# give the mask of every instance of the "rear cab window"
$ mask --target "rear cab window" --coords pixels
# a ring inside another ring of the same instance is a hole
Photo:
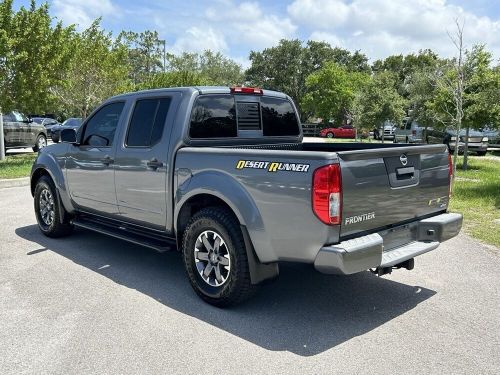
[[[281,137],[298,136],[300,132],[300,125],[293,106],[289,100],[283,98],[268,96],[236,95],[228,94],[205,94],[199,96],[195,102],[191,115],[189,135],[193,139],[228,138]]]

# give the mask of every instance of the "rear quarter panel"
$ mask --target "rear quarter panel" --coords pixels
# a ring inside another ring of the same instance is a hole
[[[314,214],[311,205],[312,172],[319,167],[336,161],[336,153],[283,151],[206,147],[198,148],[186,147],[178,151],[175,166],[176,175],[175,212],[175,221],[182,204],[194,195],[202,193],[215,195],[225,201],[234,211],[242,224],[246,226],[259,259],[263,262],[282,260],[313,262],[318,250],[326,243],[332,243],[338,241],[339,227],[323,225]],[[289,163],[306,165],[295,171],[279,170],[274,163]],[[245,162],[262,162],[257,164]]]

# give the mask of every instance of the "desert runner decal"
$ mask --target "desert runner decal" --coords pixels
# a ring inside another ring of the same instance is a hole
[[[287,171],[294,172],[302,172],[304,173],[308,171],[310,164],[294,163],[289,163],[265,161],[239,160],[236,165],[236,169],[242,169],[246,168],[255,169],[261,169],[266,170],[269,172]]]

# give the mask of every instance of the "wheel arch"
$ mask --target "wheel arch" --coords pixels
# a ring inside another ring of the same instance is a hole
[[[192,209],[207,207],[205,203],[212,205],[217,204],[230,210],[243,228],[247,231],[253,247],[258,257],[261,262],[273,262],[277,260],[260,212],[252,197],[241,183],[228,174],[216,171],[206,171],[195,174],[181,185],[176,192],[175,207],[173,220],[175,236],[179,239],[186,224],[196,211]]]
[[[58,196],[59,196],[64,208],[69,213],[74,213],[74,208],[69,195],[66,185],[63,171],[58,163],[50,154],[44,153],[40,153],[37,158],[32,168],[30,180],[30,190],[33,197],[37,181],[44,175],[50,177],[56,187]]]

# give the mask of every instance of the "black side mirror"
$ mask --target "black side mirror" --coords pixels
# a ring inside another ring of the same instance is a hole
[[[77,137],[77,133],[75,129],[62,129],[60,134],[60,138],[61,142],[74,144],[76,145],[78,144]]]

